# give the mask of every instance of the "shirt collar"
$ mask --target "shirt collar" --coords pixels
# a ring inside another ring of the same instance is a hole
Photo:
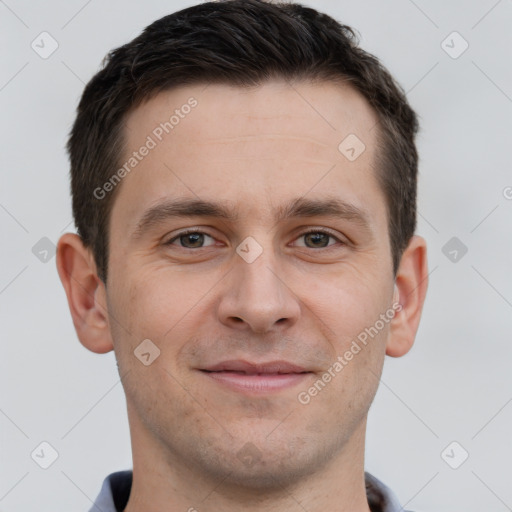
[[[104,481],[100,492],[89,512],[122,512],[128,503],[132,482],[133,472],[130,470],[111,473]],[[372,512],[405,512],[401,506],[396,496],[388,487],[375,477],[366,471],[365,476],[366,492],[369,505]]]

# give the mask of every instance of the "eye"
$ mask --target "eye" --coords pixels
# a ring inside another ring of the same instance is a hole
[[[298,245],[299,247],[318,248],[325,248],[336,244],[334,243],[329,243],[329,239],[331,239],[342,244],[344,243],[336,237],[331,233],[327,231],[318,229],[314,229],[301,234],[297,240],[304,239],[304,245]]]
[[[204,232],[195,229],[182,232],[175,236],[163,245],[177,245],[182,248],[189,249],[196,249],[215,245],[215,239],[211,236]],[[313,229],[301,234],[296,240],[304,239],[304,244],[296,244],[294,246],[320,249],[327,248],[337,243],[344,244],[341,240],[328,231],[320,229]]]
[[[179,234],[171,239],[164,244],[167,245],[176,245],[175,242],[177,241],[180,247],[189,249],[200,248],[210,245],[214,245],[215,241],[213,237],[203,232],[195,230],[189,230]],[[211,240],[214,243],[205,244],[207,239]]]

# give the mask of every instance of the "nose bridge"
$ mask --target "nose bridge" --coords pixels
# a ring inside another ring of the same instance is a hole
[[[262,332],[272,330],[277,325],[291,325],[297,318],[300,310],[297,299],[286,285],[281,273],[281,269],[270,240],[263,245],[248,237],[238,246],[233,263],[234,267],[230,273],[230,278],[223,292],[219,309],[220,320],[231,327],[244,328],[249,328],[256,332]]]
[[[254,261],[249,262],[241,258],[235,263],[236,267],[235,273],[242,291],[254,300],[258,301],[265,298],[270,302],[280,302],[282,291],[283,282],[279,277],[279,271],[271,248],[267,247]]]

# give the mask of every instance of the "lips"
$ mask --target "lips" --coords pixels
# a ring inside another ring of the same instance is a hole
[[[286,361],[275,361],[263,363],[253,363],[242,360],[234,360],[230,361],[226,361],[204,368],[203,371],[212,372],[234,372],[247,375],[289,374],[293,374],[310,373],[306,369]]]
[[[295,386],[309,376],[312,372],[304,368],[286,361],[274,361],[262,363],[254,363],[241,360],[234,360],[221,362],[200,370],[209,380],[217,383],[224,387],[237,392],[241,392],[251,395],[257,395],[266,394],[279,391]]]

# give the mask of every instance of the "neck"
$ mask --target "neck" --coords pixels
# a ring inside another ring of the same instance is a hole
[[[300,510],[311,512],[329,511],[338,512],[370,512],[366,494],[364,476],[364,447],[366,420],[362,421],[347,444],[323,466],[312,474],[284,487],[260,489],[231,484],[228,478],[216,481],[197,468],[174,456],[129,412],[133,459],[133,481],[129,501],[125,512],[212,512],[220,510],[227,512],[290,512]]]

